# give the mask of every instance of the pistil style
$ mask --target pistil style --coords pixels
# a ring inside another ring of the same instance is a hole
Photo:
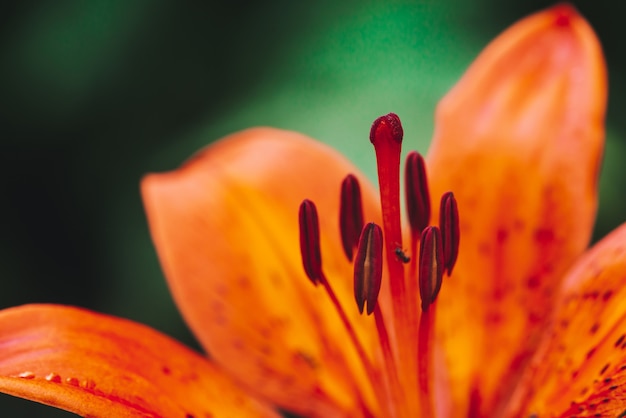
[[[370,130],[370,140],[374,146],[376,155],[384,236],[385,236],[385,248],[391,295],[394,302],[392,306],[393,313],[391,323],[394,329],[396,338],[403,344],[396,344],[396,355],[403,366],[411,370],[416,370],[417,352],[417,345],[415,339],[415,330],[418,325],[416,303],[417,295],[412,295],[407,292],[404,263],[395,255],[395,248],[402,248],[402,235],[400,205],[400,168],[401,148],[403,137],[403,129],[399,118],[396,114],[390,113],[375,120]],[[407,394],[417,391],[417,379],[413,374],[399,373],[403,388]],[[406,396],[408,416],[416,414],[418,409],[414,397]]]

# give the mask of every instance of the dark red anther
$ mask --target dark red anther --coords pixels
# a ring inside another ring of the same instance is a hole
[[[405,169],[405,189],[407,209],[410,226],[413,233],[417,238],[430,222],[431,212],[429,190],[428,186],[424,158],[418,153],[413,151],[408,154]]]
[[[367,223],[363,229],[360,237],[354,265],[354,289],[355,297],[360,313],[363,313],[365,304],[367,301],[367,314],[369,315],[374,312],[382,281],[383,265],[383,238],[382,229],[374,223]]]
[[[460,237],[459,217],[457,203],[452,192],[447,192],[442,196],[440,206],[440,219],[439,224],[442,235],[445,269],[448,275],[450,275],[455,264],[458,256]]]
[[[360,235],[364,225],[362,203],[360,187],[357,179],[354,175],[350,174],[343,180],[341,187],[340,206],[340,229],[342,242],[344,251],[349,261],[353,261],[353,254],[358,245]]]
[[[419,266],[419,284],[422,310],[426,311],[435,300],[441,287],[444,269],[444,264],[441,232],[437,226],[429,226],[423,230],[421,238]]]
[[[301,204],[299,210],[300,249],[304,269],[306,274],[313,283],[317,285],[321,279],[322,275],[322,265],[320,243],[319,221],[316,206],[312,201],[306,199]]]
[[[371,128],[370,135],[370,140],[375,147],[384,141],[388,142],[393,141],[397,143],[401,143],[403,138],[403,129],[399,117],[393,113],[388,114],[380,117],[375,120]]]

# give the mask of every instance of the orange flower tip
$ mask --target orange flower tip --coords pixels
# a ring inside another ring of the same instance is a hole
[[[407,208],[407,212],[411,230],[414,235],[418,237],[426,226],[429,224],[431,215],[430,198],[424,159],[418,152],[412,151],[407,156],[405,167],[405,197]]]
[[[362,314],[367,303],[367,314],[371,315],[375,309],[382,281],[383,265],[383,236],[381,227],[374,223],[368,223],[364,227],[361,233],[360,237],[354,265],[354,289],[355,299],[360,313]]]
[[[556,26],[561,27],[568,27],[572,22],[573,18],[577,16],[578,14],[575,8],[571,4],[562,3],[554,6],[551,10],[554,15],[554,22]]]
[[[307,276],[316,286],[322,278],[322,267],[320,241],[319,221],[316,207],[314,203],[307,199],[302,202],[299,209],[299,221],[300,243],[301,256],[304,269]]]
[[[419,286],[422,311],[427,311],[431,304],[435,301],[441,287],[444,270],[444,265],[441,230],[435,226],[429,226],[422,232],[420,249],[419,266]]]
[[[399,117],[393,113],[388,114],[380,117],[375,120],[371,128],[370,135],[370,140],[375,147],[385,144],[394,143],[401,144],[403,137],[403,129]]]
[[[441,230],[443,251],[444,267],[449,277],[455,264],[458,256],[460,240],[460,233],[458,207],[456,200],[452,192],[447,192],[442,196],[440,204],[440,217],[439,226]]]
[[[349,261],[353,261],[353,254],[358,245],[360,234],[363,228],[364,221],[362,201],[360,186],[357,179],[354,175],[350,174],[343,180],[341,187],[340,202],[340,230],[342,243],[345,254]]]

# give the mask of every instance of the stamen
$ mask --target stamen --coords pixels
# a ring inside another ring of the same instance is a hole
[[[434,362],[433,347],[435,316],[436,311],[432,305],[429,309],[423,311],[420,319],[418,337],[418,367],[417,372],[419,384],[419,398],[421,410],[420,416],[429,417],[434,416],[434,403],[433,394],[431,390],[432,383],[434,379],[433,360]]]
[[[335,308],[352,343],[357,352],[366,373],[373,387],[375,393],[382,408],[391,408],[392,406],[386,397],[389,396],[387,392],[381,388],[382,382],[380,372],[372,364],[349,319],[330,283],[327,279],[322,270],[320,280],[320,282],[323,286],[332,303]]]
[[[427,227],[430,221],[431,212],[429,190],[428,186],[424,159],[419,153],[412,151],[407,156],[405,168],[405,193],[407,209],[407,213],[413,237],[414,236],[419,237],[423,229]]]
[[[374,317],[383,358],[384,369],[385,371],[384,376],[387,380],[387,385],[389,392],[389,397],[395,406],[394,411],[397,414],[392,416],[402,416],[405,412],[402,406],[406,404],[405,396],[406,396],[399,378],[398,371],[388,332],[386,327],[384,317],[379,305],[374,308]]]
[[[360,235],[364,225],[362,201],[360,187],[358,180],[354,175],[350,174],[343,180],[341,187],[340,210],[340,229],[343,248],[346,255],[349,261],[353,261],[353,254],[358,245]]]
[[[382,277],[383,255],[383,242],[382,231],[380,227],[374,223],[368,223],[363,229],[360,238],[354,266],[354,289],[355,297],[360,313],[363,313],[365,303],[367,302],[367,315],[371,314],[376,306],[377,300],[381,285]]]
[[[433,379],[432,365],[433,361],[433,340],[435,317],[434,303],[441,287],[444,269],[441,233],[438,227],[430,226],[423,230],[420,247],[419,274],[419,279],[422,313],[420,319],[418,337],[418,366],[419,394],[421,410],[421,416],[433,416],[434,406],[431,386]]]
[[[306,274],[314,285],[321,283],[336,311],[357,353],[382,408],[387,408],[387,416],[393,416],[390,410],[393,406],[389,399],[389,392],[383,389],[382,375],[373,365],[358,337],[357,334],[330,283],[323,272],[321,260],[319,221],[316,206],[312,201],[306,199],[300,204],[299,213],[300,245],[303,265]],[[368,309],[374,310],[381,280],[378,278],[378,288],[375,292],[374,300],[370,302],[370,295],[367,299]],[[378,226],[380,236],[376,238],[376,232],[372,233],[373,241],[379,240],[378,246],[382,252],[382,234]],[[369,292],[374,293],[375,283],[375,277],[372,277]],[[377,259],[382,260],[381,254]]]
[[[422,231],[427,227],[430,221],[431,213],[430,199],[425,164],[423,157],[418,152],[410,152],[407,157],[405,168],[405,198],[411,234],[410,250],[412,254],[417,254]],[[418,263],[414,261],[409,267],[409,272],[407,286],[407,291],[409,295],[417,295],[419,286],[418,279],[419,275],[418,270]],[[417,308],[414,304],[413,309],[417,317]],[[413,332],[417,333],[417,329]]]
[[[439,225],[441,230],[443,246],[443,256],[445,269],[449,277],[455,264],[458,256],[460,237],[459,217],[457,203],[452,192],[447,192],[442,196],[440,206],[440,218]]]
[[[303,266],[306,274],[313,284],[317,285],[322,277],[322,265],[320,243],[319,221],[316,206],[312,201],[305,199],[301,204],[299,210],[300,249]]]
[[[444,270],[443,253],[441,234],[440,229],[434,226],[429,226],[422,232],[422,236],[420,248],[420,261],[419,282],[422,311],[426,311],[436,298],[440,289]]]

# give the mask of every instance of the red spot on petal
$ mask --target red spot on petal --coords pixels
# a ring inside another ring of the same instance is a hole
[[[540,245],[544,245],[548,244],[554,240],[554,232],[552,229],[544,228],[539,228],[535,230],[534,238],[536,242]]]
[[[496,234],[496,238],[498,245],[500,245],[504,244],[508,237],[509,233],[507,229],[503,228],[498,228]]]
[[[60,383],[62,379],[61,380],[61,376],[55,373],[48,373],[50,374],[46,375],[45,380],[55,383]]]
[[[538,275],[532,275],[527,278],[527,287],[530,289],[534,289],[540,286],[540,276]]]
[[[96,385],[94,381],[89,379],[87,379],[80,382],[80,386],[85,389],[89,390],[93,390],[94,389]]]

